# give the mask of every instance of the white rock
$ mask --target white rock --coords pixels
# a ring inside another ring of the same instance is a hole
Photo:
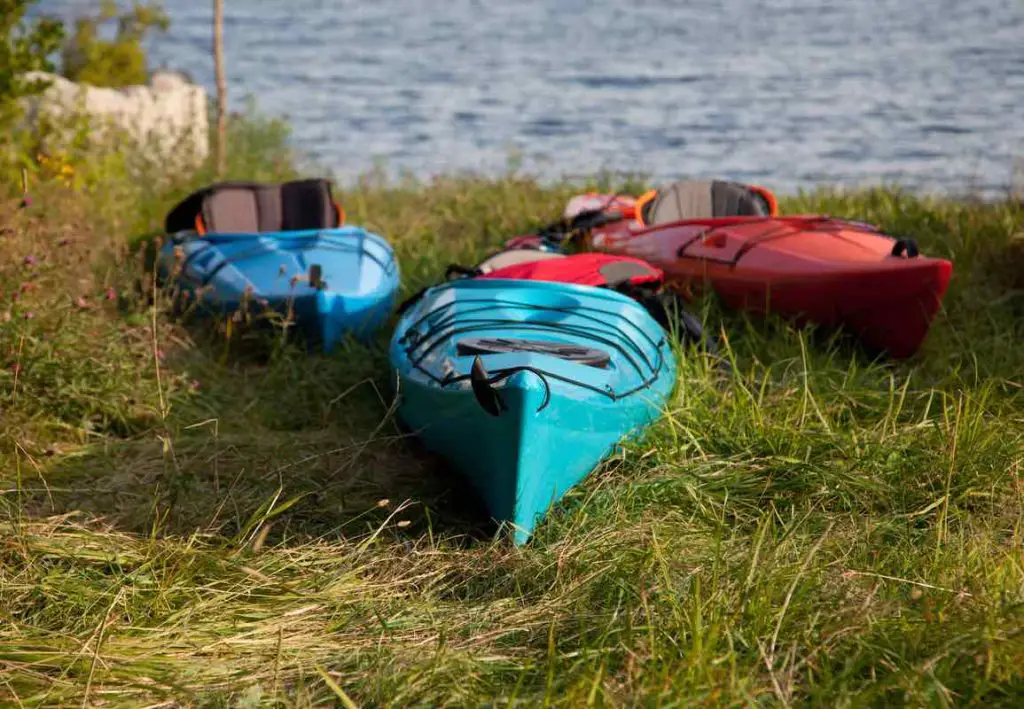
[[[138,142],[152,159],[182,160],[195,164],[205,160],[209,152],[209,123],[206,91],[201,87],[190,83],[179,73],[161,71],[154,74],[149,84],[114,89],[74,83],[61,76],[35,71],[24,76],[28,79],[43,79],[52,83],[42,94],[24,99],[23,106],[31,125],[39,126],[45,115],[58,121],[84,116],[89,118],[91,138],[107,136],[119,141],[126,136]],[[120,129],[110,133],[104,129],[110,127]]]

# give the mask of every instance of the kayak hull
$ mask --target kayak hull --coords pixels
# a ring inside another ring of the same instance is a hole
[[[257,311],[265,307],[294,321],[294,325],[308,340],[319,343],[329,352],[347,333],[364,339],[381,327],[391,313],[399,284],[399,268],[391,247],[379,236],[356,227],[256,234],[218,234],[174,236],[161,250],[158,259],[158,276],[176,282],[184,303],[196,303],[201,312],[232,313],[245,307]]]
[[[949,260],[893,253],[898,241],[866,225],[822,217],[804,216],[796,217],[737,217],[687,221],[640,229],[626,220],[594,230],[589,239],[593,248],[644,259],[664,270],[668,283],[688,298],[710,290],[716,293],[727,307],[759,315],[774,313],[800,324],[843,326],[857,335],[866,348],[898,358],[910,357],[920,348],[947,291],[953,268]]]
[[[495,520],[512,526],[514,543],[524,544],[549,508],[582,479],[623,439],[656,419],[675,382],[675,361],[664,331],[632,299],[601,289],[548,282],[489,279],[457,281],[428,290],[421,301],[401,318],[391,343],[390,358],[399,398],[398,415],[418,435],[426,447],[442,455],[473,486]],[[553,345],[598,349],[610,356],[603,367],[569,361],[542,351],[506,351],[481,354],[462,350],[460,343],[482,339],[541,342]],[[490,379],[501,408],[496,416],[483,408],[472,381],[472,369],[477,360]]]
[[[935,260],[910,267],[890,269],[842,270],[817,276],[797,276],[787,279],[778,278],[776,274],[741,273],[715,266],[705,269],[673,269],[667,274],[669,283],[678,290],[695,294],[711,288],[727,307],[760,316],[776,313],[800,325],[811,324],[828,327],[844,327],[856,334],[866,349],[885,352],[894,358],[906,358],[917,352],[926,337],[932,321],[940,309],[951,271],[942,261]]]

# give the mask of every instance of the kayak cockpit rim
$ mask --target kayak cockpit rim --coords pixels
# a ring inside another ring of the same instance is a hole
[[[200,235],[194,232],[187,232],[192,239],[206,242],[206,247],[193,250],[186,256],[181,265],[183,271],[209,249],[219,244],[246,242],[252,242],[252,248],[232,254],[230,258],[224,258],[204,275],[198,286],[204,287],[226,266],[280,250],[301,250],[308,245],[327,251],[359,254],[375,262],[381,269],[384,276],[389,277],[396,273],[398,266],[393,250],[383,237],[356,227],[342,227],[333,229],[319,229],[288,232],[212,234]],[[378,247],[382,254],[366,247],[366,241]]]

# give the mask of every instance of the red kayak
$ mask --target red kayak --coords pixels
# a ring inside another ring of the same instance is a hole
[[[667,282],[688,299],[710,286],[727,306],[756,314],[772,312],[802,323],[845,327],[858,335],[867,347],[901,359],[918,351],[946,293],[953,266],[949,260],[922,256],[912,239],[896,239],[867,224],[814,215],[779,216],[776,196],[764,188],[727,181],[680,181],[636,197],[588,193],[571,199],[565,211],[566,233],[581,236],[585,247],[641,258],[664,270]]]
[[[710,285],[727,306],[758,314],[773,312],[803,323],[831,326],[843,325],[859,335],[866,346],[898,358],[911,356],[920,346],[948,288],[953,266],[949,260],[921,256],[913,240],[897,240],[868,225],[814,215],[810,216],[742,216],[684,220],[648,227],[626,218],[592,229],[587,240],[592,248],[642,259],[664,270],[667,280],[688,299]]]

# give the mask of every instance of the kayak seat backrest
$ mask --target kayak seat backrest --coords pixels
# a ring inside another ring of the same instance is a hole
[[[280,223],[280,203],[272,199],[271,194],[265,189],[225,188],[212,193],[204,202],[201,214],[205,228],[209,231],[217,233],[257,233],[261,231],[271,231],[273,223]]]
[[[652,226],[689,219],[700,219],[736,216],[772,216],[776,209],[773,195],[766,190],[738,183],[716,180],[683,180],[650,192],[640,198],[637,206],[638,216],[643,224]]]
[[[246,182],[227,182],[214,184],[188,196],[169,213],[165,224],[168,234],[193,229],[201,233],[258,233],[336,228],[344,221],[344,213],[332,198],[329,181],[321,179],[309,179],[277,184],[269,184]]]

